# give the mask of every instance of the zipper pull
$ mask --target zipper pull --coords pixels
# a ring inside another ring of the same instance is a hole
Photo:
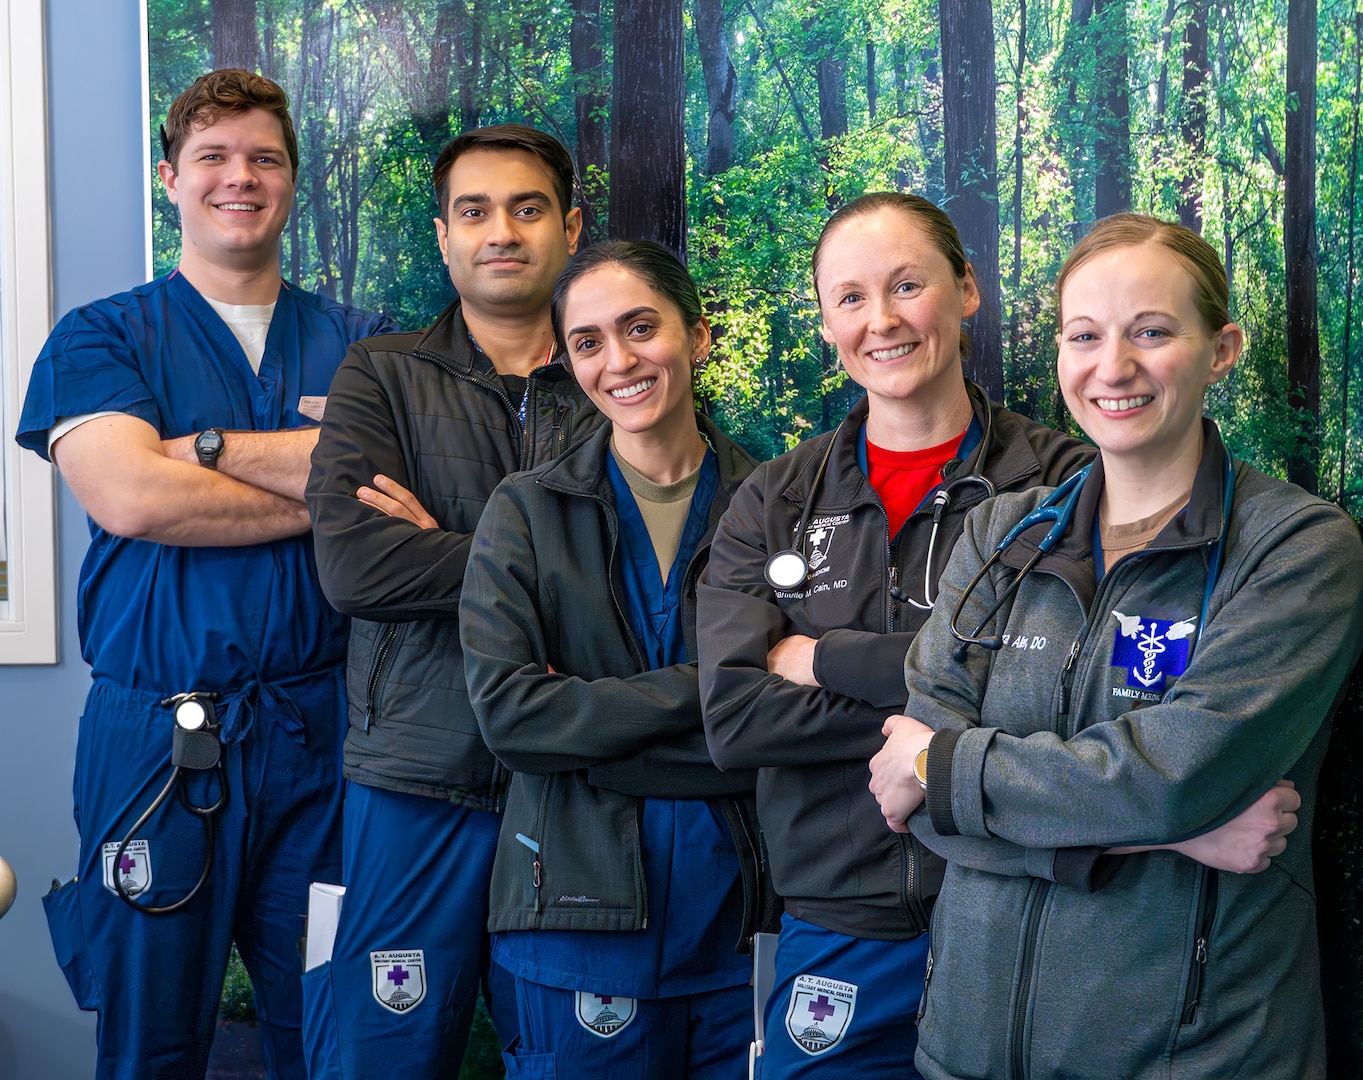
[[[370,728],[372,719],[373,709],[372,702],[366,706],[363,731],[366,735],[370,732]]]
[[[1070,677],[1072,668],[1080,650],[1080,644],[1077,638],[1071,646],[1061,674],[1062,684],[1062,693],[1060,715],[1064,716],[1068,714],[1070,701]]]
[[[532,884],[535,891],[535,911],[539,912],[541,906],[540,896],[542,864],[539,858],[540,847],[536,841],[519,832],[514,835],[516,840],[528,848],[534,855],[532,866]]]

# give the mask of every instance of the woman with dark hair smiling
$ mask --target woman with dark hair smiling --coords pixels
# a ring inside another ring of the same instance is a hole
[[[711,337],[695,286],[676,258],[655,244],[617,242],[593,246],[572,261],[555,288],[553,322],[580,385],[610,422],[551,465],[510,478],[495,491],[480,522],[463,587],[461,626],[470,695],[488,746],[514,772],[495,860],[490,905],[495,980],[514,980],[520,1027],[515,1047],[505,1055],[510,1077],[727,1078],[742,1074],[751,1028],[748,944],[766,914],[749,773],[720,773],[710,761],[702,732],[695,660],[694,590],[715,524],[754,462],[694,409],[691,373],[707,357]]]

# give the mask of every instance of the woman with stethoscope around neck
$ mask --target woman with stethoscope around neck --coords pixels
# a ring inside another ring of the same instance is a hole
[[[1356,527],[1339,509],[1231,459],[1214,424],[1202,416],[1204,391],[1229,373],[1242,347],[1242,332],[1229,318],[1225,275],[1215,251],[1184,227],[1133,214],[1102,220],[1069,257],[1058,278],[1058,380],[1072,414],[1099,447],[1100,458],[1067,498],[1035,493],[998,497],[973,513],[941,579],[940,602],[909,653],[905,713],[886,722],[887,742],[871,762],[873,789],[892,828],[906,828],[947,860],[920,1019],[918,1067],[928,1077],[1313,1077],[1325,1075],[1308,828],[1294,834],[1298,811],[1309,822],[1333,703],[1358,654],[1363,628],[1363,556]],[[1043,550],[1050,519],[1014,528],[1042,504],[1060,511],[1061,535]]]
[[[708,743],[717,765],[759,768],[758,809],[775,885],[787,908],[776,953],[777,982],[767,1009],[761,1076],[912,1076],[914,987],[921,982],[935,874],[914,842],[886,833],[867,785],[866,761],[882,741],[881,724],[903,704],[902,659],[936,596],[936,581],[969,508],[993,492],[1056,484],[1088,460],[1089,448],[987,402],[962,374],[962,323],[982,302],[953,225],[939,208],[917,196],[880,192],[854,200],[831,216],[815,248],[812,263],[824,339],[836,347],[842,368],[867,393],[839,426],[754,471],[720,523],[699,593],[700,680]]]

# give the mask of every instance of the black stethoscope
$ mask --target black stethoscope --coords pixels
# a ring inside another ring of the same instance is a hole
[[[1003,639],[997,635],[983,635],[983,629],[1018,589],[1023,579],[1042,557],[1051,551],[1071,525],[1084,481],[1091,469],[1091,463],[1064,481],[1038,506],[1007,532],[981,568],[972,578],[958,599],[949,624],[950,632],[959,643],[953,650],[954,660],[963,662],[972,643],[995,652],[1003,647]],[[1025,530],[1049,521],[1051,526],[1035,550],[992,606],[980,620],[972,634],[960,633],[957,623],[968,598],[1005,551]],[[1189,659],[1205,628],[1212,592],[1220,572],[1234,496],[1234,459],[1226,450],[1224,468],[1222,525],[1210,558],[1199,619],[1189,651]]]
[[[890,591],[895,600],[907,603],[921,610],[930,611],[936,602],[931,593],[932,570],[935,547],[943,515],[962,486],[977,485],[984,489],[986,498],[996,495],[995,486],[982,473],[983,465],[992,446],[993,426],[993,413],[988,401],[983,399],[984,426],[975,463],[970,473],[947,482],[939,488],[933,498],[932,525],[924,568],[924,603],[908,596],[896,587]],[[806,584],[810,575],[810,563],[805,551],[808,535],[808,527],[819,488],[825,474],[829,459],[843,427],[847,422],[845,418],[838,426],[823,453],[790,547],[772,554],[764,568],[764,578],[773,589],[784,591],[796,589]],[[983,396],[968,382],[967,394],[973,401]]]
[[[214,816],[225,805],[227,797],[226,777],[221,758],[222,747],[214,702],[218,697],[217,693],[196,691],[178,694],[160,703],[171,708],[174,722],[171,775],[165,786],[123,837],[115,854],[112,875],[114,890],[123,901],[144,914],[155,915],[169,914],[186,906],[200,891],[207,880],[214,862],[215,831]],[[188,893],[175,902],[159,906],[139,903],[124,881],[120,868],[134,836],[169,797],[174,789],[182,805],[204,823],[207,851],[203,868],[197,881]],[[184,782],[186,770],[194,772],[211,771],[216,773],[219,797],[209,805],[197,805],[187,793]]]

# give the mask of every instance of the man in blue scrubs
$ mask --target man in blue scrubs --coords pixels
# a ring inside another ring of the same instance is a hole
[[[81,1007],[98,1011],[98,1077],[192,1077],[204,1075],[230,944],[235,940],[252,978],[269,1076],[302,1076],[300,958],[308,882],[338,875],[345,620],[328,606],[318,584],[303,490],[331,378],[351,341],[389,328],[386,321],[292,287],[280,280],[279,239],[292,205],[298,150],[284,92],[269,80],[235,69],[205,75],[175,101],[166,120],[159,174],[182,219],[180,265],[168,276],[66,314],[35,364],[19,427],[19,443],[54,461],[90,518],[91,540],[77,594],[82,650],[94,677],[79,730],[74,790],[81,849],[77,877],[45,898],[56,953]],[[182,772],[182,788],[143,818],[172,775],[173,695],[212,693],[222,770]],[[222,797],[222,808],[210,818],[190,811]]]

